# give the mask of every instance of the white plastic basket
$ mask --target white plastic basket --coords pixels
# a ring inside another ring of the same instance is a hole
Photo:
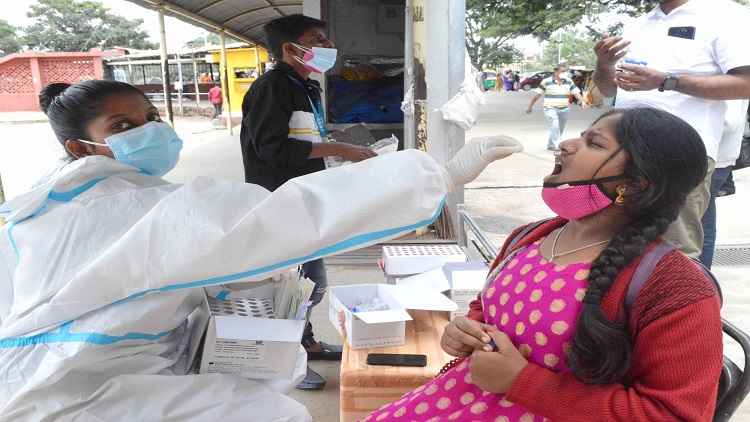
[[[209,297],[208,302],[211,313],[216,316],[238,316],[260,318],[275,318],[272,301],[268,299],[250,298],[238,298],[225,300],[217,299],[213,297]]]
[[[440,267],[446,263],[453,262],[466,262],[466,256],[462,249],[456,244],[424,244],[422,245],[388,245],[383,247],[383,256],[385,271],[387,275],[391,276],[417,274]]]

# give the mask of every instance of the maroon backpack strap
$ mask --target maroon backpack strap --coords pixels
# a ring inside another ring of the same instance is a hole
[[[625,299],[625,307],[628,311],[632,306],[645,283],[651,276],[660,260],[666,255],[676,249],[674,244],[667,242],[661,242],[645,254],[641,259],[631,279]]]
[[[644,254],[635,271],[631,279],[625,299],[625,312],[629,312],[635,302],[637,297],[648,279],[650,278],[659,262],[664,256],[677,249],[675,245],[669,242],[663,241]],[[723,297],[721,289],[717,279],[710,270],[699,261],[693,259],[694,262],[713,283],[718,293],[721,302],[723,302]]]
[[[530,223],[522,227],[516,235],[508,241],[507,245],[504,249],[506,253],[503,255],[499,254],[490,265],[489,269],[491,274],[496,269],[503,266],[503,264],[511,259],[520,248],[517,246],[538,228],[554,219],[555,218],[550,218]]]
[[[519,242],[524,239],[532,232],[536,229],[540,227],[544,224],[552,220],[553,219],[546,219],[538,221],[526,225],[509,243],[507,249],[509,253],[513,251],[516,247]]]

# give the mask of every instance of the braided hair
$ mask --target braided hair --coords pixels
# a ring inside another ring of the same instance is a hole
[[[676,219],[690,192],[705,178],[707,171],[706,150],[698,133],[683,120],[669,113],[651,108],[636,108],[624,110],[614,110],[599,117],[617,116],[615,135],[627,157],[624,174],[631,184],[623,206],[625,212],[630,219],[630,223],[612,238],[608,245],[594,261],[588,279],[588,286],[568,357],[568,365],[578,379],[590,384],[606,384],[619,382],[630,368],[632,345],[625,321],[610,321],[601,310],[601,302],[622,270],[645,252],[647,246],[664,234],[671,223]]]

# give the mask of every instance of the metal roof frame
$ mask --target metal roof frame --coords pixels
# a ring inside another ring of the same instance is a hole
[[[206,12],[231,0],[206,0],[204,4],[194,10],[190,10],[183,6],[185,2],[180,0],[126,0],[143,7],[154,10],[162,9],[165,15],[171,16],[183,21],[203,28],[211,32],[222,33],[243,41],[253,44],[264,44],[262,39],[248,35],[247,32],[257,28],[278,17],[287,15],[281,8],[286,7],[300,7],[301,14],[302,0],[262,0],[266,4],[262,6],[255,5],[232,15],[220,21],[210,18]],[[262,13],[270,9],[274,10],[277,16],[269,19],[267,18],[240,29],[231,27],[231,23],[241,18]]]

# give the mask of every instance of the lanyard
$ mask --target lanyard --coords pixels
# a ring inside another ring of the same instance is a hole
[[[287,75],[294,84],[304,88],[312,109],[316,126],[321,138],[321,141],[325,141],[328,133],[323,115],[323,110],[322,105],[320,99],[313,100],[308,91],[308,86],[290,75]]]
[[[313,100],[308,93],[308,98],[310,102],[313,112],[316,125],[320,135],[322,142],[326,139],[328,133],[322,111],[322,105],[319,99]]]

